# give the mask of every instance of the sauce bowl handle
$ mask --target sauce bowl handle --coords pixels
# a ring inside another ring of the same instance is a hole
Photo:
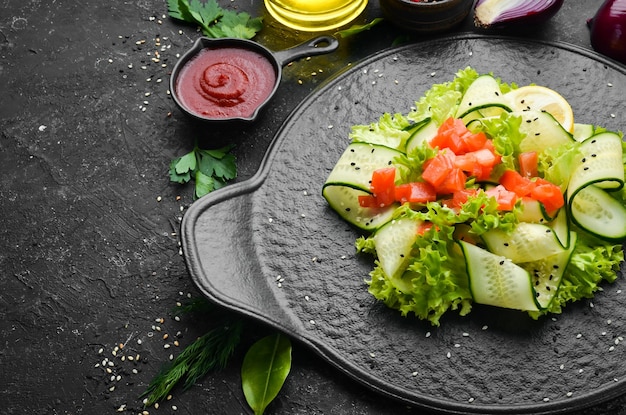
[[[295,46],[294,47],[273,53],[275,58],[281,67],[287,66],[287,64],[303,57],[326,54],[334,51],[339,47],[339,42],[336,38],[329,36],[320,36]]]

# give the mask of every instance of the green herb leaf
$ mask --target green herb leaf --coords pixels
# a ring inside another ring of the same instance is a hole
[[[218,4],[216,0],[208,0],[205,2],[198,0],[167,0],[169,15],[173,18],[181,20],[190,23],[198,24],[202,29],[203,35],[214,38],[229,37],[249,39],[253,38],[262,28],[262,18],[257,18],[251,19],[249,14],[243,12],[239,13],[229,10],[222,9]]]
[[[201,171],[197,171],[195,175],[195,197],[200,198],[213,191],[216,189],[215,184],[215,179],[212,177],[205,174]]]
[[[366,24],[362,25],[353,25],[346,29],[341,31],[337,32],[342,38],[345,38],[365,31],[370,29],[378,24],[384,20],[383,18],[375,18],[370,22]]]
[[[209,150],[201,149],[196,145],[192,151],[181,157],[176,158],[171,161],[169,169],[170,180],[177,183],[184,184],[194,179],[195,183],[194,197],[199,198],[226,185],[229,180],[235,179],[237,175],[236,158],[230,151],[234,145],[230,145],[217,149],[211,149]]]
[[[262,18],[257,18],[251,19],[250,15],[244,12],[238,13],[231,11],[224,11],[222,18],[216,23],[215,28],[217,30],[221,37],[231,37],[247,39],[253,38],[262,28]]]
[[[290,371],[291,365],[291,343],[288,337],[278,333],[266,337],[256,342],[245,355],[241,370],[242,386],[246,400],[256,415],[262,415],[265,409],[279,393]]]
[[[191,173],[195,168],[195,154],[192,152],[185,155],[185,156],[173,159],[170,163],[169,170],[170,180],[182,184],[187,183],[191,178]],[[187,157],[191,154],[193,157],[193,168]]]
[[[221,326],[213,329],[186,347],[170,366],[163,369],[151,382],[142,396],[147,396],[146,407],[166,398],[174,387],[184,380],[183,387],[186,390],[210,371],[223,369],[232,355],[239,342],[242,328],[242,323],[238,321],[234,322],[227,321]]]

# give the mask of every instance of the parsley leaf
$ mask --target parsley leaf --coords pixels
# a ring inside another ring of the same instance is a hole
[[[200,0],[167,0],[169,15],[173,18],[190,23],[198,24],[201,28],[204,35],[211,38],[231,37],[249,39],[253,38],[262,28],[262,18],[253,18],[248,14],[244,12],[237,13],[233,11],[222,9],[218,4],[216,0],[208,0],[204,2]]]
[[[182,184],[195,180],[195,188],[194,197],[199,198],[224,186],[230,180],[237,178],[236,158],[230,151],[233,146],[231,145],[216,149],[207,150],[199,148],[197,143],[192,151],[182,156],[172,160],[169,167],[169,171],[170,181]]]

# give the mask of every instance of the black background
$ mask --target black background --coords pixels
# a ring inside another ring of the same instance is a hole
[[[187,315],[174,319],[175,306],[199,295],[188,276],[178,239],[179,220],[193,200],[193,188],[170,183],[167,173],[170,160],[189,151],[197,138],[204,147],[234,142],[240,181],[254,175],[271,140],[292,109],[323,81],[363,58],[390,46],[403,35],[386,22],[353,38],[341,39],[340,49],[333,54],[304,60],[285,68],[279,91],[259,122],[252,126],[223,129],[194,125],[179,112],[168,94],[169,72],[178,58],[200,34],[195,27],[168,18],[165,0],[83,1],[0,0],[0,245],[0,413],[101,414],[125,413],[236,414],[251,414],[240,388],[239,368],[247,347],[271,331],[248,321],[242,342],[226,370],[208,376],[185,393],[176,388],[171,399],[158,407],[144,408],[139,396],[164,363],[213,325],[204,315]],[[292,371],[277,399],[268,407],[267,414],[420,414],[424,412],[379,396],[344,376],[299,344],[294,344]],[[603,1],[567,1],[557,15],[544,25],[497,32],[532,39],[561,41],[590,48],[587,19],[593,16]],[[267,15],[259,0],[220,0],[220,5],[264,17],[265,27],[256,40],[273,50],[285,49],[313,36],[284,29]],[[619,399],[583,413],[626,413],[626,399]],[[377,1],[372,1],[357,24],[381,15]],[[469,16],[457,32],[478,32]],[[421,41],[429,36],[417,36],[410,41]]]

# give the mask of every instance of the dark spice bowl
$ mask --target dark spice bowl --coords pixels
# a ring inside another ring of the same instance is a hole
[[[181,111],[196,120],[212,123],[250,123],[256,120],[261,110],[269,103],[279,86],[282,76],[282,68],[289,63],[304,57],[325,54],[335,51],[339,44],[338,40],[329,36],[320,36],[285,50],[273,52],[260,44],[250,40],[230,38],[215,39],[204,37],[199,38],[188,51],[183,54],[173,68],[170,79],[170,94]],[[189,87],[185,82],[191,82],[192,75],[196,79],[192,81],[202,83],[200,94],[207,101],[189,105],[193,101],[184,97]],[[204,68],[201,75],[194,75],[190,68],[198,62],[201,58],[216,61],[210,65],[213,69]],[[248,56],[251,63],[240,64],[242,59],[231,61],[223,58],[229,53]],[[236,113],[228,108],[237,106],[245,101],[249,106],[244,113]],[[229,84],[243,75],[246,82],[244,87],[230,87]],[[265,68],[264,74],[260,77],[258,68]],[[213,110],[203,109],[204,105]],[[215,105],[224,109],[214,109]],[[262,87],[264,91],[257,91]]]
[[[446,31],[460,24],[467,16],[470,12],[473,6],[474,0],[422,0],[418,1],[412,0],[379,0],[382,11],[386,19],[401,29],[408,32],[419,33],[434,33]]]

